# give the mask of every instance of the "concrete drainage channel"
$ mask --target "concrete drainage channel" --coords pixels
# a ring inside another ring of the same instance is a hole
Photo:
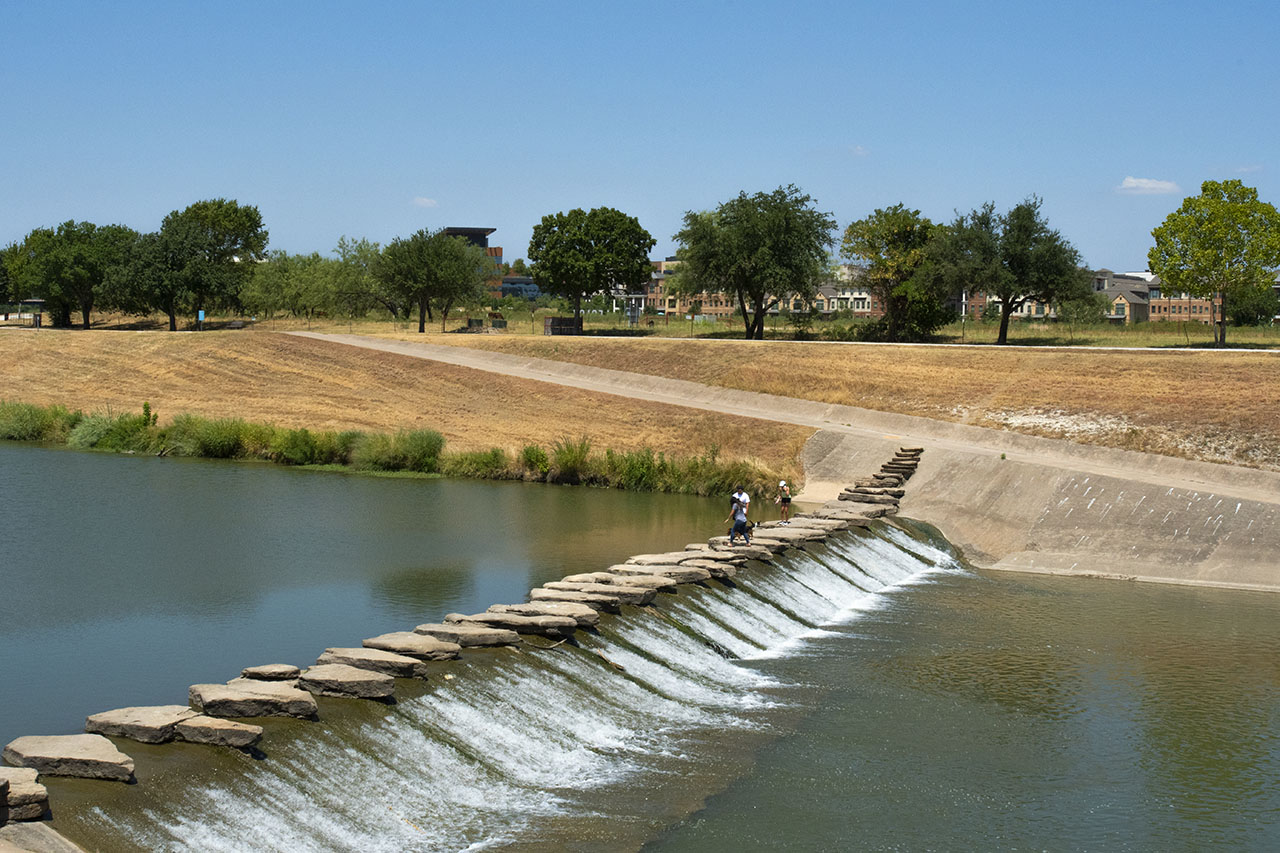
[[[0,766],[0,850],[78,850],[46,826],[22,824],[41,820],[49,814],[48,794],[40,776],[67,776],[134,783],[134,762],[110,738],[157,744],[179,741],[253,751],[263,737],[264,729],[244,720],[259,717],[319,718],[315,695],[391,702],[397,678],[426,679],[428,664],[457,659],[464,648],[525,645],[540,648],[572,641],[578,628],[591,629],[604,613],[618,613],[622,605],[652,606],[658,593],[675,592],[680,585],[730,580],[751,561],[770,563],[773,555],[897,512],[904,485],[916,469],[924,449],[903,447],[875,473],[854,483],[815,511],[795,514],[790,522],[756,523],[749,545],[731,545],[725,535],[687,546],[683,551],[637,555],[601,571],[570,575],[532,590],[527,603],[493,605],[481,614],[448,614],[443,621],[365,639],[360,648],[328,648],[307,669],[285,664],[252,665],[226,684],[194,684],[189,689],[188,704],[121,708],[92,715],[86,719],[86,734],[18,737],[3,748],[3,758],[11,767]]]

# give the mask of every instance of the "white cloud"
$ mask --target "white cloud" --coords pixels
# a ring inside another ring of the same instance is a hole
[[[1250,174],[1263,171],[1264,166],[1257,164],[1248,165],[1237,167],[1236,173],[1241,174]]]
[[[1119,193],[1139,195],[1151,195],[1174,194],[1181,191],[1175,182],[1146,178],[1138,178],[1127,175],[1116,189]]]
[[[861,145],[856,145],[849,149],[851,154],[856,157],[865,157],[870,155],[870,150]]]
[[[415,206],[426,208],[433,208],[438,207],[438,201],[434,199],[420,196],[413,198],[412,203]]]

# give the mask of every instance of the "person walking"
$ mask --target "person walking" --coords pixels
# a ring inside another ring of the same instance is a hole
[[[789,525],[790,507],[792,498],[788,483],[784,480],[779,482],[779,489],[777,497],[775,499],[775,503],[780,504],[780,523],[784,525]]]
[[[733,524],[729,534],[729,544],[734,546],[736,536],[741,534],[745,544],[750,545],[750,535],[747,527],[750,498],[740,487],[735,487],[731,500],[730,517],[725,521],[732,521]]]

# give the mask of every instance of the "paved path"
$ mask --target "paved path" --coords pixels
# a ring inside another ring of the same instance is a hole
[[[1206,490],[1252,500],[1280,503],[1280,474],[1276,473],[1088,445],[942,421],[713,386],[687,381],[462,347],[341,334],[294,332],[293,334],[592,391],[710,411],[806,426],[836,434],[858,436],[878,444],[890,442],[1026,462],[1048,467],[1100,475],[1119,476],[1157,486]],[[830,500],[840,485],[865,472],[858,470],[841,471],[837,460],[829,460],[815,481],[806,483],[805,499]],[[819,461],[807,455],[806,464]]]

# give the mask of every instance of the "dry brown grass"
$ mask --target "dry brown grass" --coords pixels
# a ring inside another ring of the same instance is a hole
[[[722,386],[986,426],[1197,459],[1280,469],[1280,353],[1256,352],[1025,349],[883,346],[807,343],[569,338],[520,338],[497,336],[435,335],[431,341],[629,370]]]
[[[0,330],[0,360],[5,366],[0,398],[44,405],[57,404],[85,411],[138,411],[146,400],[164,421],[183,411],[214,418],[235,417],[293,427],[387,431],[432,427],[444,434],[452,450],[479,450],[497,446],[512,452],[532,442],[547,447],[559,440],[587,436],[595,449],[633,450],[647,447],[670,454],[694,456],[718,444],[723,458],[746,458],[794,478],[799,472],[798,454],[812,429],[625,399],[333,343],[262,332],[213,332],[201,333]]]

